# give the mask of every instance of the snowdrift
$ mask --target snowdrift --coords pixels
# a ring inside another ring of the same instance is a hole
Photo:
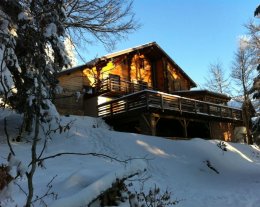
[[[42,196],[48,189],[47,185],[53,178],[51,191],[55,196],[44,197],[44,202],[50,207],[63,206],[83,206],[99,193],[111,185],[115,179],[137,171],[148,170],[141,176],[148,178],[142,187],[139,181],[134,183],[133,189],[137,191],[143,190],[147,191],[156,185],[163,190],[172,191],[172,198],[181,201],[175,206],[188,207],[217,207],[221,206],[256,207],[260,205],[260,151],[258,147],[235,143],[228,143],[217,140],[205,140],[197,138],[190,140],[168,140],[163,138],[127,133],[114,132],[102,120],[88,117],[69,116],[61,118],[63,123],[73,122],[71,129],[64,133],[52,134],[52,138],[49,142],[43,156],[47,156],[62,152],[102,153],[121,160],[126,160],[130,158],[144,158],[126,164],[103,158],[88,156],[81,156],[67,155],[44,161],[44,168],[38,168],[34,177],[35,189],[35,195]],[[21,117],[14,113],[3,112],[0,117],[0,163],[5,163],[9,151],[3,129],[3,118],[7,116],[9,136],[14,138]],[[1,206],[22,206],[25,202],[25,195],[15,183],[9,193],[1,197]],[[26,165],[30,162],[30,143],[24,142],[19,143],[13,142],[13,147],[19,159]],[[16,181],[26,192],[26,177]],[[38,150],[40,151],[43,143],[39,143]],[[124,203],[124,207],[129,206],[128,202]],[[41,204],[37,201],[36,206]]]

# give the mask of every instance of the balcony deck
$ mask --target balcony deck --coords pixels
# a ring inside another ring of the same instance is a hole
[[[207,119],[213,119],[225,121],[230,122],[242,122],[242,110],[222,105],[186,98],[175,95],[168,94],[160,92],[148,90],[143,90],[136,93],[130,94],[114,100],[98,105],[98,117],[111,118],[129,114],[133,112],[152,112],[168,114],[180,116],[185,117],[191,117]]]
[[[136,83],[124,80],[116,80],[111,78],[107,78],[103,80],[102,80],[100,85],[97,89],[98,92],[101,93],[105,93],[109,95],[123,95],[135,93],[146,89],[153,89],[146,84]]]

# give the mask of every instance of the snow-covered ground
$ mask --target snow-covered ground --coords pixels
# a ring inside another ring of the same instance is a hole
[[[82,206],[109,186],[118,177],[123,177],[138,171],[143,172],[136,180],[145,178],[143,189],[147,191],[156,185],[163,191],[167,190],[172,192],[172,199],[181,201],[175,206],[186,207],[260,207],[260,150],[255,146],[233,143],[225,143],[227,151],[223,150],[224,146],[217,140],[205,140],[197,138],[190,140],[170,140],[162,138],[128,133],[121,133],[113,131],[101,120],[88,117],[80,117],[72,116],[68,117],[62,117],[63,123],[75,120],[70,130],[60,134],[56,132],[48,142],[43,157],[62,152],[102,153],[121,160],[126,160],[130,158],[147,158],[145,159],[135,159],[125,164],[105,158],[87,156],[65,155],[44,161],[44,168],[38,168],[34,177],[35,193],[39,197],[45,194],[48,189],[48,184],[52,179],[50,192],[54,192],[55,197],[49,196],[44,198],[44,202],[49,206]],[[13,138],[17,130],[17,125],[21,122],[21,117],[14,113],[1,111],[0,116],[0,163],[6,163],[9,150],[5,140],[3,118],[7,117],[9,135]],[[25,194],[15,183],[9,191],[0,193],[1,206],[23,206],[25,202]],[[17,157],[26,167],[30,159],[30,143],[25,142],[12,144]],[[26,191],[26,176],[17,179],[17,184]],[[141,182],[134,181],[133,190],[139,191],[142,187]],[[120,206],[129,207],[128,201]],[[39,152],[44,143],[38,145]],[[45,206],[37,202],[34,206]],[[9,194],[9,199],[3,199]],[[144,168],[148,169],[143,173]]]

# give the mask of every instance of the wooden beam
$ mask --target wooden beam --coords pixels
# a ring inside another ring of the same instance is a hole
[[[145,122],[148,127],[151,128],[150,122],[149,122],[147,118],[143,113],[141,116],[142,118]]]
[[[155,117],[152,117],[151,115],[151,121],[150,119],[151,123],[150,121],[151,125],[151,134],[152,136],[156,136],[156,128]]]
[[[156,59],[150,59],[151,64],[152,76],[152,86],[155,90],[157,87],[157,81],[156,76],[157,78],[156,71]]]
[[[162,59],[163,63],[163,68],[164,82],[164,90],[168,93],[169,92],[168,81],[168,75],[167,66],[167,62],[165,58]]]
[[[189,123],[190,122],[185,119],[180,120],[182,119],[179,120],[183,128],[184,136],[186,138],[188,137],[187,128]]]

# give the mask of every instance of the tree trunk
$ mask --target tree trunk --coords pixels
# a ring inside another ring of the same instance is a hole
[[[251,122],[250,118],[250,114],[249,109],[250,111],[249,102],[250,101],[246,100],[244,101],[243,114],[243,118],[244,124],[246,128],[247,144],[251,144],[249,145],[253,144],[253,138],[251,133],[251,129],[250,122]]]
[[[38,114],[36,115],[35,124],[34,134],[35,133],[33,140],[31,151],[31,159],[32,157],[31,164],[31,168],[30,172],[26,174],[27,178],[28,188],[28,194],[26,204],[25,206],[28,207],[32,206],[31,205],[34,192],[33,182],[33,178],[37,165],[37,156],[36,152],[37,144],[39,136],[39,125],[40,123],[39,116]]]

